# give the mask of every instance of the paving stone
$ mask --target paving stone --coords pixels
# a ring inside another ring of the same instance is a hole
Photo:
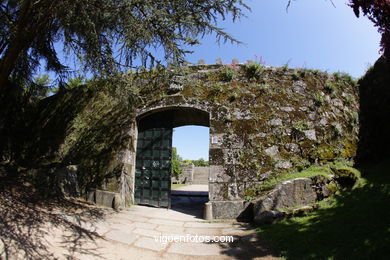
[[[184,225],[184,227],[202,228],[227,228],[232,227],[232,224],[228,223],[217,223],[199,222],[186,222]]]
[[[185,228],[180,227],[164,225],[163,225],[156,227],[156,231],[159,231],[165,234],[176,234],[180,235],[185,234],[184,229]]]
[[[220,235],[221,233],[221,229],[209,228],[186,228],[184,232],[187,234],[191,234],[206,235]]]
[[[115,223],[113,224],[109,224],[109,227],[113,229],[121,230],[127,232],[129,232],[134,229],[134,226],[131,224],[127,224]]]
[[[179,221],[173,221],[162,219],[151,219],[147,222],[149,223],[153,223],[156,224],[175,226],[182,227],[184,223]]]
[[[104,225],[97,225],[95,230],[94,231],[100,235],[102,236],[103,235],[107,232],[112,229],[110,226]]]
[[[157,236],[158,238],[158,236],[162,235],[162,233],[158,231],[148,229],[138,228],[137,228],[132,231],[132,233],[133,233],[149,237],[153,237],[153,238]]]
[[[149,223],[135,222],[131,224],[132,227],[139,228],[147,229],[152,230],[156,228],[157,226],[157,224]]]
[[[136,214],[124,213],[121,213],[114,215],[114,218],[122,218],[133,222],[134,221],[141,222],[145,222],[149,219],[144,217],[143,217],[135,215]]]
[[[106,238],[119,242],[131,245],[139,236],[135,234],[132,234],[118,230],[111,230],[113,231],[109,231],[105,236]]]
[[[155,218],[160,219],[164,219],[174,221],[184,222],[189,221],[194,221],[197,219],[196,216],[190,215],[176,211],[172,210],[173,211],[168,211],[163,214],[152,216]]]
[[[187,255],[208,255],[212,256],[216,255],[220,255],[220,253],[221,249],[219,245],[215,243],[208,243],[210,244],[202,243],[172,243],[170,247],[168,248],[167,252],[169,253],[173,253]]]
[[[141,248],[150,249],[156,251],[161,251],[167,247],[168,245],[168,243],[163,243],[159,241],[155,241],[157,240],[154,238],[145,237],[141,237],[140,239],[136,241],[134,245]]]

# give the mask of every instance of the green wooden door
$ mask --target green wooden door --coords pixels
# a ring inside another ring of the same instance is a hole
[[[172,134],[172,128],[151,128],[153,129],[140,130],[138,134],[136,162],[135,187],[135,203],[168,208],[170,207],[170,198],[171,178],[170,174],[171,166]]]

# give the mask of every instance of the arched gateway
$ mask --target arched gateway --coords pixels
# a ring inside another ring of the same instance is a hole
[[[160,108],[144,112],[137,117],[137,126],[138,130],[136,151],[134,199],[134,204],[143,204],[161,207],[170,207],[171,193],[171,175],[170,177],[171,165],[172,141],[173,128],[188,125],[210,126],[209,112],[191,107],[168,107]]]

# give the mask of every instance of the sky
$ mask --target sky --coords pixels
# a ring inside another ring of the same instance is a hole
[[[246,12],[248,18],[242,18],[240,22],[222,21],[219,26],[245,44],[239,45],[229,43],[218,45],[213,36],[207,36],[200,40],[202,44],[192,49],[194,53],[187,56],[188,61],[196,63],[201,59],[205,60],[207,64],[214,64],[217,58],[221,58],[225,64],[229,64],[235,58],[244,63],[248,60],[254,60],[261,55],[268,66],[282,66],[287,63],[290,68],[298,67],[313,68],[333,73],[339,71],[348,73],[356,78],[360,78],[371,64],[372,66],[379,56],[379,48],[380,36],[376,29],[366,17],[356,18],[352,9],[346,5],[347,1],[343,0],[333,0],[335,8],[329,0],[294,0],[286,13],[287,0],[252,0],[247,2],[253,12]],[[191,159],[208,158],[209,140],[208,128],[191,126],[187,126],[175,129],[173,137],[173,146],[177,147],[178,154],[185,159]]]

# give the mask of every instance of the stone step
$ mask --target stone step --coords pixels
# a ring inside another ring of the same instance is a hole
[[[208,179],[209,176],[207,175],[203,176],[194,176],[193,180],[194,179]]]
[[[204,175],[206,176],[194,176],[193,180],[194,179],[208,179],[208,175]]]
[[[193,181],[192,184],[195,185],[206,185],[210,183],[207,181]]]
[[[192,177],[197,178],[201,178],[206,177],[206,178],[210,175],[208,174],[202,174],[200,175],[195,175]]]
[[[208,182],[208,178],[195,178],[194,177],[193,182]]]

